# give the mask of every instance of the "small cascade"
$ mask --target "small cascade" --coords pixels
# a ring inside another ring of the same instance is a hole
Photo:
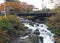
[[[38,29],[40,33],[41,34],[37,36],[42,37],[43,37],[43,43],[54,43],[54,37],[53,39],[54,34],[52,33],[51,32],[51,31],[47,29],[49,27],[47,25],[43,24],[38,24],[38,26],[36,22],[34,25],[35,26],[33,26],[28,23],[22,23],[27,27],[29,28],[27,29],[32,29],[32,33],[33,32],[37,29]],[[39,38],[39,43],[42,43],[40,40]]]

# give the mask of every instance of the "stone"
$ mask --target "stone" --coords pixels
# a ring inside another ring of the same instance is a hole
[[[42,36],[38,37],[40,38],[41,43],[43,43],[43,37]]]
[[[36,29],[33,33],[33,34],[40,35],[40,33],[38,29]]]

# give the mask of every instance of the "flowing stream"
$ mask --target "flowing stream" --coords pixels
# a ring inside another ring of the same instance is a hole
[[[30,25],[29,23],[23,23],[25,26],[28,27],[28,29],[32,29],[32,32],[34,32],[34,30],[38,29],[40,33],[40,35],[37,36],[42,36],[43,37],[43,43],[54,43],[54,38],[53,38],[54,35],[53,33],[51,33],[51,31],[48,30],[47,28],[49,27],[46,25],[45,24],[38,24],[38,23],[35,23],[34,26]],[[39,43],[41,43],[39,38]],[[38,24],[38,25],[37,24]],[[38,25],[39,25],[39,26]]]
[[[54,36],[53,32],[52,34],[51,31],[47,29],[49,27],[47,25],[43,24],[36,23],[32,25],[34,26],[30,25],[30,23],[21,23],[23,24],[27,27],[29,28],[27,29],[32,29],[32,33],[33,32],[37,29],[39,30],[40,34],[39,36],[38,34],[39,38],[41,36],[43,37],[43,43],[54,43],[54,41],[55,41],[53,36]],[[39,39],[39,43],[41,43],[40,39]],[[28,38],[26,37],[20,37],[23,38]]]

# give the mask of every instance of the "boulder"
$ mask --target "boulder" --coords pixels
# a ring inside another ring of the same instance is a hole
[[[41,42],[42,43],[43,43],[43,37],[41,35],[39,38]]]
[[[39,43],[39,39],[37,35],[33,34],[29,34],[29,38],[32,43]]]
[[[33,33],[33,34],[38,35],[40,35],[40,33],[38,29],[36,29]]]

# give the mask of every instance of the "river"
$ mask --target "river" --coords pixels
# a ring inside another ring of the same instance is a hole
[[[34,26],[29,25],[29,23],[24,23],[25,26],[29,28],[27,29],[32,29],[33,31],[31,32],[34,32],[34,30],[38,29],[40,33],[41,34],[37,36],[42,36],[43,38],[43,43],[54,43],[54,37],[53,39],[54,34],[52,33],[50,33],[52,32],[47,29],[48,27],[44,24],[39,24],[39,25],[38,27],[35,23]]]
[[[51,31],[47,29],[49,27],[47,25],[43,23],[44,24],[38,23],[34,23],[32,27],[32,25],[29,24],[31,23],[26,23],[28,22],[24,23],[21,24],[23,24],[27,27],[29,28],[27,29],[32,29],[32,33],[33,32],[37,29],[39,30],[40,34],[39,36],[38,34],[39,38],[41,36],[43,37],[43,43],[54,43],[54,41],[55,41],[53,36],[54,36],[53,32],[52,34]],[[21,37],[23,38],[27,38],[26,35],[25,37]],[[40,39],[39,39],[39,43],[41,43]]]

